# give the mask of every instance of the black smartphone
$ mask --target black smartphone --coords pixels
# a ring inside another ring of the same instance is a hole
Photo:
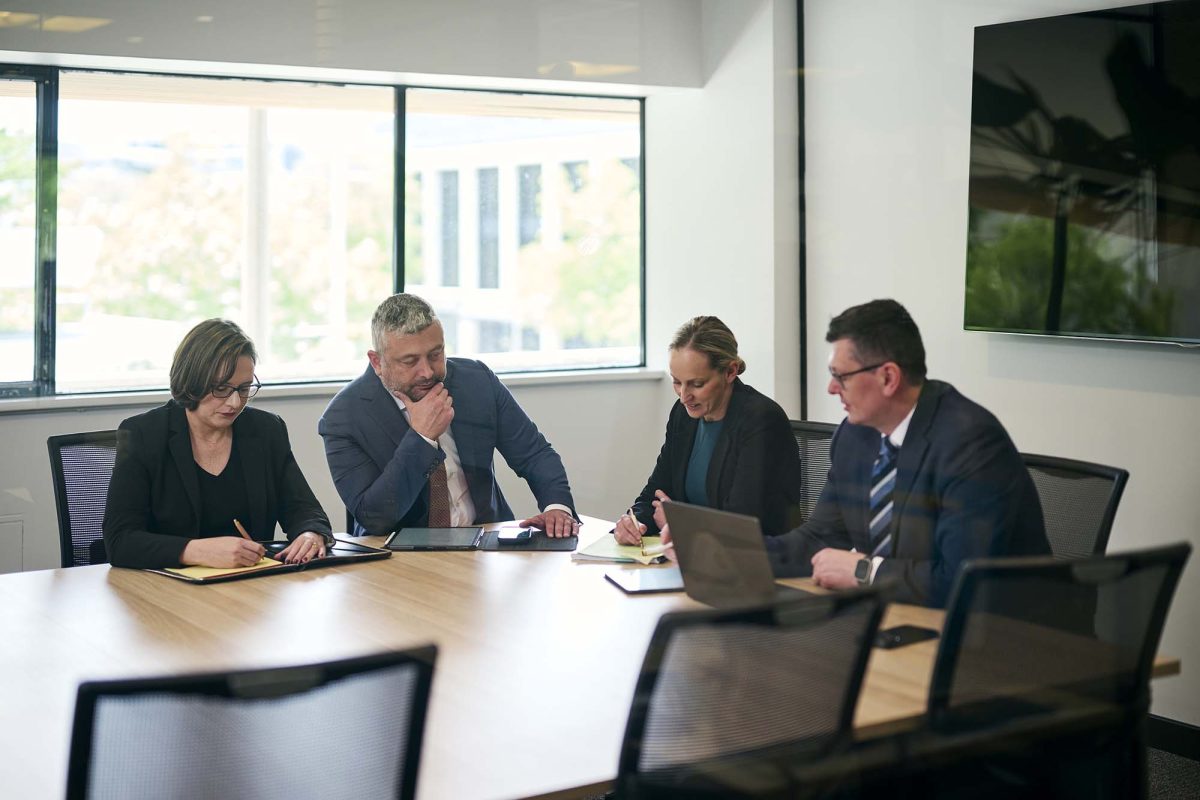
[[[497,538],[499,543],[504,544],[509,544],[526,542],[530,540],[532,535],[532,528],[500,528],[497,532]]]
[[[876,635],[875,647],[886,649],[892,649],[919,642],[937,638],[941,634],[935,629],[912,625],[902,625],[880,630]]]

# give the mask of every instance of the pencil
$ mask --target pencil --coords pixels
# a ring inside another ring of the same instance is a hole
[[[242,537],[248,540],[252,540],[252,539],[238,519],[234,518],[233,522],[236,528]]]

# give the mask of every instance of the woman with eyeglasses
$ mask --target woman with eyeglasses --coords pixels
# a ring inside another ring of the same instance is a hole
[[[639,544],[643,535],[660,533],[669,541],[662,504],[674,500],[757,517],[765,534],[774,535],[788,531],[793,526],[801,482],[798,450],[785,411],[773,400],[744,383],[739,377],[746,369],[746,362],[738,356],[737,342],[731,330],[716,316],[698,316],[680,326],[670,344],[669,369],[678,401],[672,408],[666,427],[666,437],[652,474],[627,513],[621,516],[613,533],[620,544]]]
[[[170,371],[171,400],[160,407],[124,420],[119,427],[117,452],[103,523],[103,536],[110,564],[121,567],[154,568],[186,566],[237,567],[254,565],[266,552],[260,541],[273,540],[278,522],[291,544],[276,557],[287,562],[303,562],[324,556],[332,541],[331,526],[293,456],[285,424],[279,416],[247,406],[260,387],[254,373],[257,356],[252,342],[234,322],[212,318],[195,326],[178,345]]]

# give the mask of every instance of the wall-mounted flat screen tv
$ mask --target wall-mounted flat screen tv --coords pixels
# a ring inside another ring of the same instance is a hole
[[[975,330],[1200,344],[1200,0],[1177,0],[979,27],[975,29],[966,272],[965,328]]]

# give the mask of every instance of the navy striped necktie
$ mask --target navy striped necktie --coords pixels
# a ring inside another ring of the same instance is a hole
[[[880,450],[872,471],[869,505],[870,520],[869,527],[871,545],[870,552],[872,557],[880,556],[887,557],[892,553],[892,536],[891,525],[893,509],[893,497],[897,472],[896,465],[898,450],[887,436],[881,436]]]

